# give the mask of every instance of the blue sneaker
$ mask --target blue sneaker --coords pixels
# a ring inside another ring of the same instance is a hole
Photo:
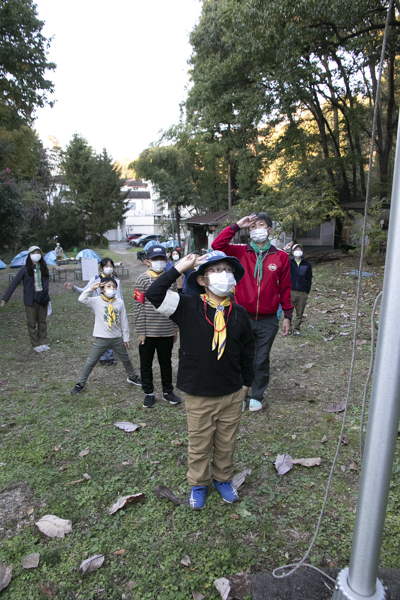
[[[237,492],[236,488],[232,485],[232,481],[224,482],[218,482],[214,479],[213,482],[214,486],[221,495],[224,501],[228,503],[233,503],[239,500],[238,492]]]
[[[190,505],[194,510],[202,510],[205,506],[208,487],[206,486],[196,486],[191,488]]]

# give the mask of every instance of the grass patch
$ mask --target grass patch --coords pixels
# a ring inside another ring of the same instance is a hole
[[[350,363],[351,337],[339,335],[351,331],[354,317],[356,279],[338,275],[355,267],[357,261],[349,259],[317,266],[301,338],[277,336],[273,349],[267,409],[258,414],[244,413],[235,458],[237,471],[250,467],[253,472],[240,492],[240,503],[230,506],[223,503],[215,490],[209,493],[206,509],[197,514],[185,505],[175,508],[169,501],[157,498],[152,490],[159,484],[167,485],[182,499],[190,494],[186,483],[187,433],[185,408],[158,401],[153,411],[142,409],[143,391],[126,383],[125,372],[120,363],[115,367],[95,367],[88,382],[87,391],[76,397],[69,394],[91,349],[93,321],[90,311],[77,302],[77,295],[62,288],[62,283],[51,283],[53,314],[48,321],[51,352],[35,355],[29,348],[21,286],[0,314],[2,327],[0,451],[0,521],[0,558],[13,565],[13,579],[5,594],[11,600],[40,600],[42,583],[59,599],[118,599],[122,596],[144,600],[187,600],[195,590],[214,600],[219,598],[212,580],[250,568],[259,573],[302,557],[315,528],[341,424],[341,417],[322,410],[345,396]],[[364,280],[360,338],[368,341],[357,349],[356,377],[346,432],[351,443],[342,449],[324,521],[310,561],[319,567],[348,565],[358,486],[359,474],[349,469],[351,462],[359,460],[358,442],[362,391],[369,364],[370,341],[369,318],[374,299],[381,288],[383,270],[378,259],[367,267],[379,276]],[[399,493],[400,477],[400,455],[397,450],[380,563],[385,567],[397,567],[400,541]],[[45,538],[33,523],[48,513],[73,521],[73,533],[62,539]],[[286,451],[296,458],[322,456],[322,466],[309,469],[296,466],[285,477],[278,476],[273,465],[277,454]],[[107,510],[118,496],[144,491],[146,502],[132,505],[110,517]],[[128,314],[133,313],[132,284],[143,269],[134,258],[129,265],[131,278],[121,281]],[[98,571],[82,577],[77,568],[84,559],[104,552],[106,561]],[[147,427],[128,434],[112,426],[114,421],[147,422]],[[20,560],[33,551],[42,555],[37,569],[23,570]],[[155,365],[156,398],[161,399],[160,374]],[[0,274],[2,290],[8,285],[8,269]],[[188,553],[191,559],[191,571],[179,562]],[[131,355],[136,368],[139,364],[135,343]],[[70,486],[71,481],[81,480],[86,472],[92,478]],[[173,361],[176,375],[177,350],[175,346]],[[84,448],[89,448],[88,456],[78,457]],[[136,582],[131,591],[126,587],[129,581]],[[335,339],[326,343],[323,338],[333,335]],[[181,447],[170,444],[179,438]],[[324,434],[329,440],[321,445]],[[113,554],[123,548],[125,554]]]

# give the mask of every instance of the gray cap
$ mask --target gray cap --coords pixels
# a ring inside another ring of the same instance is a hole
[[[28,250],[29,253],[33,252],[35,250],[39,250],[41,253],[41,251],[40,247],[36,246],[31,246]]]

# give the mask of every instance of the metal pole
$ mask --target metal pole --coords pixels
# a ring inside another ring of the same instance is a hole
[[[400,240],[400,121],[396,154],[385,270],[374,374],[371,395],[364,456],[362,466],[350,562],[350,567],[339,574],[333,600],[366,598],[380,600],[384,600],[385,596],[384,588],[377,577],[381,545],[400,416],[400,328],[397,323],[400,310],[400,278],[398,270],[398,247]]]

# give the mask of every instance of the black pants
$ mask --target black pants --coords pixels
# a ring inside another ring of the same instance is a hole
[[[157,349],[157,356],[160,367],[163,393],[169,393],[173,391],[172,378],[172,367],[171,360],[173,345],[173,336],[169,337],[146,337],[145,343],[139,346],[141,378],[143,391],[147,394],[152,394],[154,391],[152,365],[155,352]]]

